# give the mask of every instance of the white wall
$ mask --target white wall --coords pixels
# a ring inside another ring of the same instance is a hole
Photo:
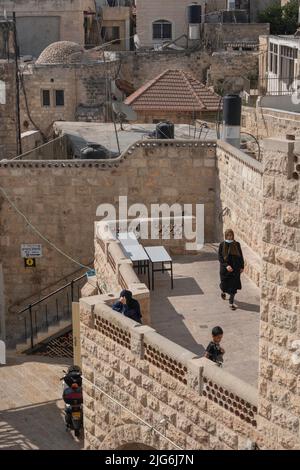
[[[148,47],[158,43],[160,41],[152,39],[152,23],[157,20],[161,19],[170,21],[173,25],[172,30],[173,40],[182,35],[183,34],[187,34],[188,30],[187,15],[187,6],[194,2],[190,0],[136,0],[137,28],[137,33],[142,47]],[[198,3],[202,5],[202,14],[204,14],[204,10],[205,0],[198,0]]]

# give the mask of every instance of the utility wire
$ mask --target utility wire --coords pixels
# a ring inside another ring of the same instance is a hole
[[[162,438],[166,440],[178,449],[180,450],[184,450],[163,434],[157,429],[156,428],[145,421],[136,414],[116,400],[109,395],[103,390],[94,383],[84,377],[83,376],[83,380],[91,385],[98,390],[108,398],[122,408],[132,415],[146,426],[162,437]]]
[[[72,262],[83,268],[90,270],[92,268],[79,262],[74,259],[59,248],[52,242],[41,233],[30,221],[27,217],[27,216],[22,213],[16,205],[10,198],[4,188],[0,186],[0,190],[4,196],[5,198],[16,212],[20,215],[34,232],[54,249]]]

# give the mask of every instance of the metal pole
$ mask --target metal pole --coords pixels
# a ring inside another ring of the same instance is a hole
[[[33,306],[29,305],[30,324],[30,332],[31,348],[35,347],[34,346],[34,341],[33,326],[32,311],[32,307]]]
[[[19,50],[17,40],[16,16],[17,15],[13,11],[13,22],[14,44],[15,66],[15,74],[16,96],[16,135],[17,151],[17,155],[22,154],[21,131],[20,114],[20,95],[19,72],[19,68],[18,64],[19,54]]]
[[[73,304],[74,299],[73,288],[74,281],[72,279],[71,284],[71,301]]]

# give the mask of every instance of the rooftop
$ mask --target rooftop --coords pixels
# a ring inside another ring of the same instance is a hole
[[[228,301],[221,300],[219,285],[219,264],[217,254],[217,245],[206,245],[198,255],[181,255],[173,256],[174,266],[174,289],[171,291],[169,274],[156,273],[155,280],[155,290],[151,292],[151,297],[150,301],[151,309],[152,326],[158,333],[199,356],[203,356],[206,348],[211,339],[211,329],[216,326],[221,326],[224,332],[222,345],[225,350],[223,369],[242,380],[256,387],[258,377],[260,302],[260,290],[244,273],[242,277],[242,290],[237,293],[236,299],[237,311],[230,311]]]
[[[38,64],[64,64],[77,62],[81,62],[82,56],[84,53],[84,49],[78,44],[74,42],[66,41],[60,41],[51,44],[42,52],[36,62]]]
[[[126,99],[125,103],[132,106],[135,111],[142,110],[181,111],[191,112],[198,111],[218,111],[220,104],[220,97],[209,88],[199,81],[191,74],[183,70],[174,70],[168,69],[141,87]]]
[[[115,131],[113,123],[98,123],[76,122],[67,122],[59,121],[54,123],[54,130],[58,136],[66,135],[72,143],[75,154],[80,153],[80,149],[86,146],[87,142],[91,142],[99,144],[114,152],[118,152],[118,148]],[[142,124],[124,124],[125,130],[118,130],[118,136],[121,152],[125,151],[128,147],[140,140],[147,138],[151,133],[155,131],[156,124]],[[197,129],[195,134],[195,127],[183,124],[175,125],[175,138],[180,139],[192,139],[197,138],[205,139],[209,141],[216,140],[216,134],[214,130],[204,129],[200,130],[200,125]],[[117,125],[118,129],[121,126]]]

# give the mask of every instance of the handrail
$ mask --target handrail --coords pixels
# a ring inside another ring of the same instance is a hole
[[[75,283],[82,279],[87,275],[85,274],[81,276],[75,279],[74,279],[65,285],[49,294],[38,301],[35,302],[31,304],[27,304],[29,305],[20,311],[16,313],[19,315],[23,313],[29,309],[29,307],[34,307],[39,304],[56,294],[60,292],[66,288],[73,285]]]
[[[67,290],[67,297],[68,315],[71,311],[70,305],[74,300],[74,285],[78,282],[86,277],[86,273],[76,278],[71,281],[63,286],[57,289],[41,299],[33,303],[26,306],[16,314],[20,316],[20,320],[24,320],[25,332],[25,341],[27,342],[28,335],[27,334],[27,326],[29,323],[29,334],[31,349],[35,348],[34,347],[34,336],[37,336],[39,331],[43,329],[43,323],[38,326],[37,315],[37,311],[33,312],[33,308],[49,299],[71,287],[71,293],[70,298]],[[48,305],[46,302],[45,307],[44,318],[46,327],[48,330],[49,326],[49,318]],[[58,297],[55,301],[56,309],[56,314],[53,316],[52,314],[52,320],[55,316],[57,323],[61,319],[59,315],[59,308]],[[79,297],[79,286],[78,288],[78,299]]]

